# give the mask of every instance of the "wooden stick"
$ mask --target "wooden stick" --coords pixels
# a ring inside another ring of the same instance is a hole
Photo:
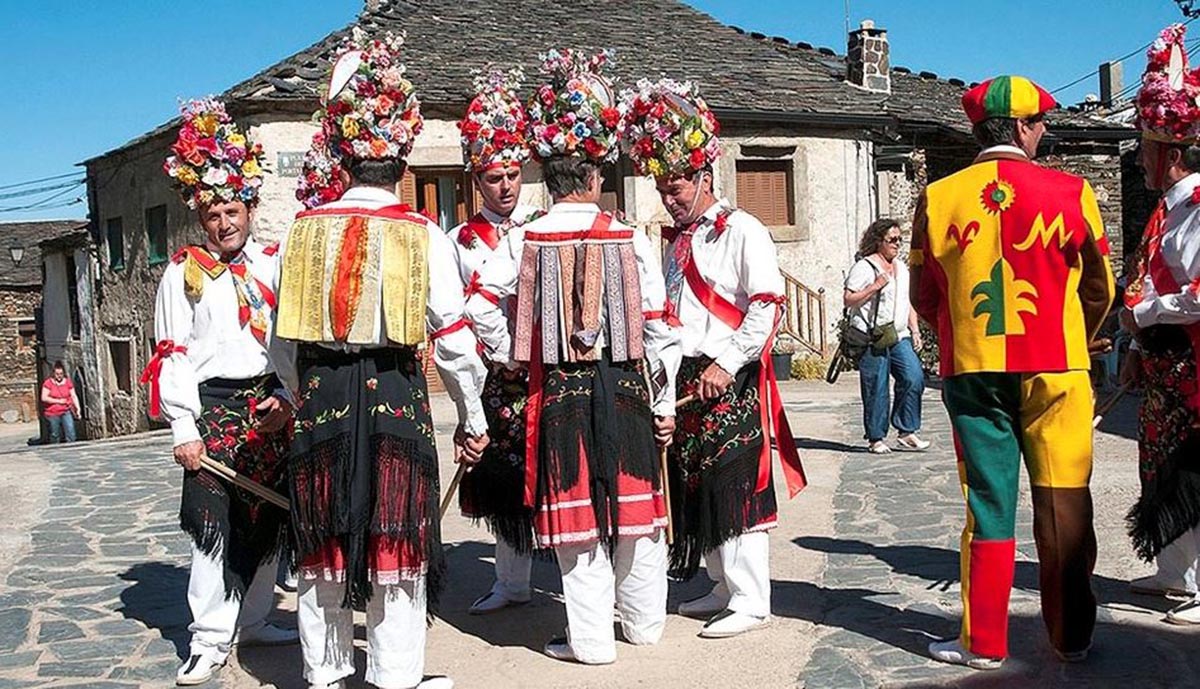
[[[1096,414],[1093,420],[1093,428],[1097,428],[1100,424],[1105,416],[1126,393],[1130,387],[1132,383],[1126,383],[1118,388],[1110,397],[1097,406]]]
[[[678,400],[675,405],[676,409],[679,409],[685,406],[699,398],[696,394],[692,394],[684,397]]]
[[[290,501],[280,494],[250,479],[239,474],[233,469],[221,463],[206,456],[201,456],[201,468],[206,470],[229,481],[235,486],[254,494],[283,509],[290,511]]]
[[[459,463],[456,472],[446,490],[440,508],[440,519],[444,519],[446,515],[453,498],[466,471],[467,465],[463,463]]]
[[[666,542],[668,546],[673,545],[673,522],[669,481],[668,460],[668,448],[664,447],[660,451],[660,471],[663,497],[666,510]]]

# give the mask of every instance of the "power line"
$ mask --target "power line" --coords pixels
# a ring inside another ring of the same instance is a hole
[[[17,191],[0,194],[0,200],[25,196],[29,196],[45,192],[76,186],[83,183],[84,179],[75,179],[67,182]]]
[[[0,186],[0,190],[26,186],[65,178],[78,176],[80,172],[73,172],[32,180],[5,185]]]
[[[1099,73],[1099,67],[1097,69],[1065,85],[1052,90],[1050,93],[1055,94],[1078,84],[1095,76]],[[1143,46],[1125,55],[1114,60],[1108,61],[1116,63],[1121,62],[1135,55],[1148,49],[1155,41],[1151,41]],[[1190,17],[1182,24],[1188,25],[1198,17]]]
[[[81,181],[57,193],[49,196],[36,202],[22,206],[17,206],[5,208],[0,208],[0,212],[11,212],[40,209],[45,209],[63,206],[47,206],[46,204],[69,193],[83,184]],[[72,205],[83,200],[81,196],[73,201],[64,205]]]

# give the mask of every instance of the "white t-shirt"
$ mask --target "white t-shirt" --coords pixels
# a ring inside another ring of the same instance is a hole
[[[908,296],[910,279],[909,271],[905,263],[898,258],[893,261],[894,273],[893,279],[879,292],[878,302],[874,293],[859,308],[851,308],[851,325],[862,332],[869,332],[873,318],[875,325],[894,324],[900,338],[910,337],[909,320],[911,308]],[[864,289],[874,282],[883,270],[864,257],[855,263],[846,279],[845,288],[853,292]],[[878,303],[878,317],[874,319],[876,303]]]

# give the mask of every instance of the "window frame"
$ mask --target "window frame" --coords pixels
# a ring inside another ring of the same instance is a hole
[[[144,209],[144,218],[147,242],[147,260],[149,266],[157,266],[169,261],[171,253],[169,243],[168,218],[167,204],[159,204]],[[161,255],[157,251],[154,228],[152,222],[161,211]]]
[[[121,272],[125,270],[126,262],[123,222],[123,216],[115,216],[105,220],[105,240],[107,247],[108,268],[114,272]],[[114,229],[119,251],[119,260],[114,262],[114,249],[113,245]]]
[[[756,216],[766,227],[795,227],[798,214],[796,206],[795,179],[795,163],[792,157],[753,158],[743,157],[735,161],[735,174],[737,190],[737,206]],[[745,174],[783,173],[784,196],[782,209],[774,209],[769,213],[747,202],[746,193]],[[780,210],[784,210],[782,214],[784,222],[777,222]]]

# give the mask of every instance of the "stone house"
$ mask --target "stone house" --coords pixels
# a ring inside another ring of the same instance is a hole
[[[661,76],[695,81],[721,121],[725,153],[715,173],[718,192],[762,219],[771,228],[788,281],[789,308],[784,331],[806,351],[826,353],[841,304],[841,283],[862,229],[881,212],[904,216],[923,183],[969,161],[975,151],[957,107],[964,84],[891,67],[886,32],[866,22],[848,36],[848,56],[729,27],[677,0],[629,0],[615,4],[580,0],[498,0],[482,3],[441,0],[367,0],[357,23],[369,32],[407,32],[402,58],[421,99],[426,125],[409,159],[410,169],[400,187],[401,199],[450,227],[472,215],[480,204],[463,169],[456,125],[473,93],[471,71],[491,62],[524,67],[529,88],[537,78],[538,53],[550,47],[614,48],[618,88]],[[114,150],[86,161],[91,227],[101,263],[96,305],[100,379],[112,380],[120,370],[141,370],[152,348],[153,297],[163,265],[177,247],[200,237],[194,217],[172,192],[160,168],[178,123],[172,121]],[[347,26],[222,93],[229,110],[264,147],[269,165],[255,222],[255,233],[268,240],[280,239],[300,205],[293,197],[299,166],[315,128],[310,119],[337,45],[351,30]],[[654,234],[668,219],[650,180],[634,176],[624,160],[605,173],[604,205]],[[105,429],[116,434],[146,428],[144,390],[107,388]],[[537,165],[527,167],[522,201],[539,205],[549,202]],[[1082,121],[1079,131],[1119,129],[1108,123]],[[1119,193],[1110,211],[1120,216]]]
[[[0,372],[0,420],[6,422],[34,420],[37,415],[39,385],[43,375],[38,365],[38,349],[47,343],[40,335],[38,325],[44,298],[39,242],[48,237],[56,237],[79,229],[87,225],[85,220],[39,221],[0,223]]]

